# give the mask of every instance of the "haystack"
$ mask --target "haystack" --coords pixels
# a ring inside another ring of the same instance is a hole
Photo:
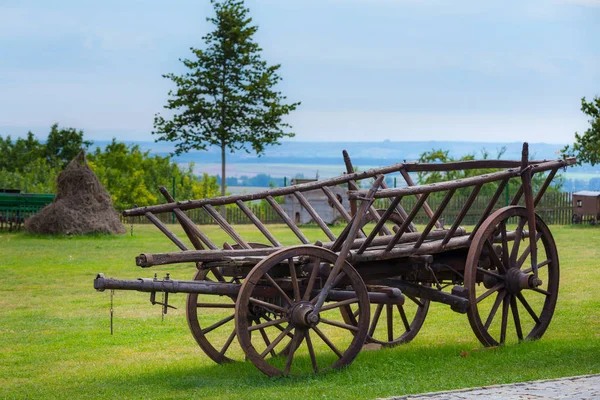
[[[57,193],[54,201],[32,217],[25,221],[25,230],[31,233],[48,234],[86,234],[91,233],[122,234],[126,231],[113,206],[109,195],[85,160],[85,154],[82,150],[57,177]]]

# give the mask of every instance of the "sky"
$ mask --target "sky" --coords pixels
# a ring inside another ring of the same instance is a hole
[[[580,111],[582,97],[600,96],[600,0],[447,1],[443,0],[246,0],[253,21],[259,28],[255,38],[263,49],[262,56],[269,64],[281,64],[279,89],[291,101],[303,103],[285,120],[293,126],[297,141],[414,141],[431,140],[572,143],[575,131],[582,132],[589,126],[587,117]],[[30,129],[43,140],[53,123],[84,130],[87,139],[152,141],[153,115],[163,111],[171,84],[162,74],[186,72],[179,59],[192,57],[189,47],[203,48],[202,36],[213,29],[205,19],[213,13],[208,0],[103,0],[0,0],[0,135],[23,136]]]

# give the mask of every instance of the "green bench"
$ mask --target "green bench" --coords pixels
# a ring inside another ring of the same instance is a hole
[[[54,200],[55,194],[27,194],[11,192],[0,192],[0,230],[7,229],[11,231],[14,229],[20,229],[24,221],[31,216],[39,211]]]

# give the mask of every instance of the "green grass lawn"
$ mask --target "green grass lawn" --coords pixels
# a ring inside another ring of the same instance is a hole
[[[191,279],[196,268],[188,264],[142,270],[135,266],[135,256],[143,252],[176,251],[175,247],[153,226],[135,226],[133,235],[114,237],[95,236],[51,238],[0,231],[0,398],[62,398],[236,398],[257,399],[280,398],[334,398],[363,399],[600,372],[600,293],[594,284],[600,281],[600,228],[583,226],[551,226],[561,257],[561,291],[552,323],[542,340],[483,350],[471,330],[466,316],[452,312],[447,305],[434,304],[420,333],[412,343],[394,348],[362,352],[348,368],[315,376],[276,378],[266,377],[249,362],[224,365],[215,364],[200,350],[189,332],[185,318],[185,295],[171,295],[174,306],[162,322],[160,308],[149,304],[147,294],[135,292],[116,292],[114,300],[114,335],[110,335],[109,315],[110,297],[108,292],[100,293],[93,290],[93,280],[98,271],[114,277],[131,279],[169,272],[174,279]],[[261,237],[247,227],[240,227],[239,232],[248,240]],[[307,236],[312,240],[313,234],[308,228]],[[274,226],[271,231],[288,229]],[[173,230],[182,235],[177,226]]]

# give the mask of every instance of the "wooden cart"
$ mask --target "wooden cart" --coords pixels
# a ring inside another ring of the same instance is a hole
[[[98,275],[94,283],[96,290],[117,289],[151,292],[151,303],[156,304],[156,293],[165,292],[164,311],[168,305],[168,293],[187,292],[187,319],[192,334],[203,351],[217,363],[248,359],[267,375],[315,373],[350,364],[366,342],[389,346],[408,342],[416,336],[424,322],[431,301],[447,304],[455,311],[466,314],[473,331],[484,346],[492,346],[527,339],[538,339],[545,333],[553,314],[559,286],[559,265],[556,245],[546,224],[534,211],[558,170],[574,163],[574,159],[547,161],[528,161],[528,147],[525,142],[521,161],[489,160],[434,164],[405,163],[354,173],[348,155],[344,152],[347,173],[334,178],[250,194],[177,202],[162,188],[168,204],[131,209],[124,212],[124,216],[146,216],[181,250],[169,253],[144,253],[135,258],[137,265],[143,267],[179,263],[195,263],[197,270],[193,280],[156,279],[120,280]],[[311,242],[276,201],[276,196],[294,195],[311,216],[323,235],[322,241]],[[252,213],[249,204],[258,200],[267,201],[298,240],[296,245],[282,245],[279,238]],[[245,240],[216,209],[223,205],[236,205],[266,238],[261,244]],[[325,224],[303,194],[313,190],[323,191],[345,222],[341,231]],[[458,180],[415,186],[409,173],[482,169],[494,171]],[[233,242],[218,246],[187,216],[186,211],[199,208],[209,214]],[[492,188],[494,194],[471,227],[460,226],[484,189]],[[187,234],[188,244],[174,234],[155,216],[160,213],[173,213]],[[356,211],[351,216],[331,190],[337,185],[348,185],[348,199],[354,203]],[[453,221],[443,221],[456,193],[467,191],[468,195]],[[507,185],[515,180],[518,188],[508,207],[497,208]],[[400,172],[409,186],[389,189],[385,183],[386,175]],[[418,230],[414,220],[424,212],[428,217],[425,226]],[[533,174],[544,174],[545,178],[534,192],[532,181]],[[430,208],[427,199],[439,199],[439,207]],[[416,198],[415,204],[405,209],[403,205],[411,197]],[[371,189],[361,189],[366,182]]]

